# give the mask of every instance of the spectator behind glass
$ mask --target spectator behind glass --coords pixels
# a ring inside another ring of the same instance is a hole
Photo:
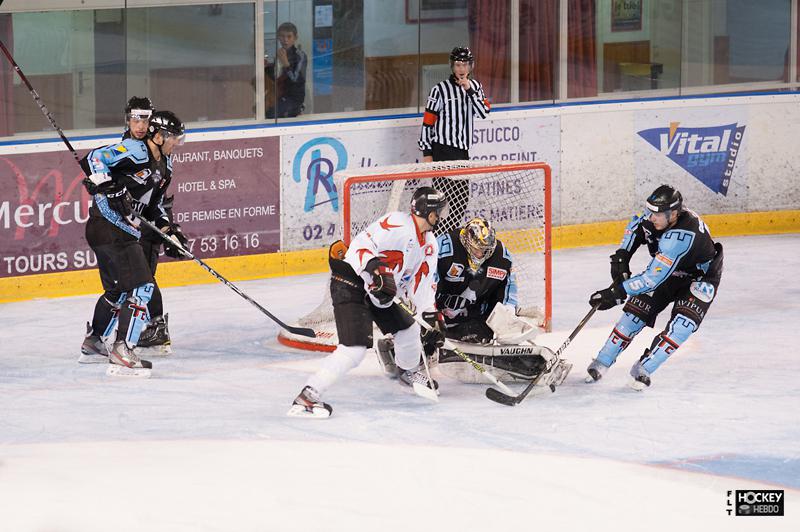
[[[275,81],[276,99],[268,98],[266,114],[266,118],[282,118],[299,116],[304,108],[307,55],[295,46],[297,39],[297,28],[292,22],[284,22],[278,28],[277,35],[280,46],[277,51],[277,64],[269,56],[265,56],[265,69],[267,80]]]

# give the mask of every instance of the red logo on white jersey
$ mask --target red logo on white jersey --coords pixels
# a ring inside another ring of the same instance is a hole
[[[506,279],[507,271],[504,269],[493,267],[488,267],[486,277],[493,279],[502,280]]]
[[[404,262],[404,256],[401,251],[393,250],[382,251],[381,257],[383,261],[387,264],[392,271],[402,271]]]
[[[423,262],[420,266],[419,270],[416,272],[415,277],[414,291],[416,294],[417,288],[418,288],[423,276],[428,275],[429,271],[429,267],[427,262]]]
[[[382,220],[379,224],[379,226],[383,229],[388,231],[392,228],[402,227],[399,225],[389,224],[389,216],[388,216]]]

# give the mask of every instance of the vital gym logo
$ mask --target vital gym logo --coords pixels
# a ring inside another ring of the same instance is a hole
[[[728,515],[743,516],[784,516],[784,490],[737,490],[727,492],[727,506],[726,511]]]
[[[638,134],[647,142],[682,168],[691,174],[713,191],[726,196],[735,164],[738,156],[746,126],[740,126],[736,123],[720,126],[697,128],[679,127],[680,122],[671,122],[669,128],[656,128],[639,131]]]

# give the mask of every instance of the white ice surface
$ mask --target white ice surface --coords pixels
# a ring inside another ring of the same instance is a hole
[[[725,271],[719,294],[701,328],[656,374],[651,388],[639,394],[626,388],[629,368],[668,318],[643,331],[599,384],[583,385],[584,369],[604,341],[621,310],[597,313],[565,353],[576,367],[556,394],[531,399],[511,409],[488,401],[481,385],[465,385],[441,377],[441,403],[431,405],[382,375],[372,354],[324,397],[335,409],[329,420],[297,420],[284,416],[291,402],[322,356],[288,350],[275,342],[276,325],[222,284],[164,290],[175,354],[168,358],[154,358],[153,378],[146,380],[110,378],[99,365],[77,365],[78,348],[95,296],[0,304],[0,531],[124,531],[499,530],[685,530],[800,530],[800,413],[797,332],[800,321],[800,235],[725,238]],[[588,294],[608,284],[609,246],[554,252],[554,330],[536,340],[556,350],[588,309]],[[318,275],[238,283],[249,295],[289,322],[318,303],[326,277]],[[786,490],[785,518],[727,516],[727,491],[770,487]]]

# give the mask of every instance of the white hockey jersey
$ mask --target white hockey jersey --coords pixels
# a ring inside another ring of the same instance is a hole
[[[375,257],[379,257],[393,272],[399,297],[413,303],[418,312],[432,308],[435,302],[438,247],[437,242],[432,232],[419,233],[411,213],[390,212],[371,224],[351,241],[344,259],[364,281],[365,289],[369,294],[369,287],[372,283],[372,275],[364,270],[368,262]],[[370,297],[374,305],[385,308],[392,304],[380,305],[370,293]]]

